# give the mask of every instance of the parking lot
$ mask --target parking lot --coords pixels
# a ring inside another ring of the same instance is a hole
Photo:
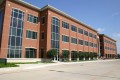
[[[109,61],[95,62],[75,64],[65,64],[53,66],[42,68],[35,69],[31,70],[19,71],[3,74],[0,74],[0,80],[120,80],[120,60],[115,60],[113,61]]]

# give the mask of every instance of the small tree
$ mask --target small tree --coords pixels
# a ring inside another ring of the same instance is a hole
[[[84,53],[81,51],[80,50],[78,54],[79,60],[83,60],[84,56]]]
[[[62,60],[64,61],[68,61],[69,60],[69,56],[70,52],[67,50],[63,50],[62,53]]]
[[[92,54],[94,54],[94,58],[97,58],[98,56],[99,55],[95,52]]]
[[[50,49],[47,53],[47,57],[48,59],[52,59],[57,56],[57,50],[55,49]]]
[[[92,60],[94,56],[93,52],[90,52],[89,55],[89,56]]]
[[[84,52],[85,59],[88,60],[89,58],[89,52]]]
[[[78,54],[78,52],[77,51],[73,51],[71,52],[72,56],[71,54],[72,60],[77,60]]]

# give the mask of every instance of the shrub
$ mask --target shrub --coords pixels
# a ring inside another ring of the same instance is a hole
[[[95,53],[91,52],[90,51],[89,56],[92,60],[94,56],[94,54]]]
[[[84,57],[87,59],[89,59],[89,52],[84,52]]]
[[[77,60],[78,54],[78,52],[76,51],[72,51],[71,54],[72,60]]]
[[[70,52],[67,50],[63,50],[62,53],[62,60],[64,61],[68,61],[69,60],[69,56]]]
[[[79,52],[78,54],[79,60],[83,60],[84,56],[84,52],[80,51]]]
[[[98,55],[95,51],[93,54],[96,59]]]
[[[57,50],[55,49],[50,49],[47,53],[47,57],[48,59],[52,59],[57,56]]]

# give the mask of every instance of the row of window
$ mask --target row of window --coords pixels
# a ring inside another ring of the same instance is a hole
[[[104,42],[110,44],[114,45],[115,47],[116,45],[116,44],[112,42],[105,39]]]
[[[115,51],[117,50],[109,47],[105,47],[106,50],[111,50]]]
[[[80,28],[78,28],[78,33],[83,34],[84,31],[84,35],[88,36],[93,37],[96,39],[96,35],[92,36],[94,35],[92,33],[88,33],[88,31],[86,31]],[[68,29],[69,29],[69,23],[62,21],[62,27]],[[77,32],[77,27],[73,25],[71,25],[71,30],[75,32]]]
[[[78,39],[78,40],[75,38],[71,37],[71,42],[71,43],[75,44],[79,43],[77,44],[84,45],[85,43],[86,46],[97,47],[97,44],[95,44],[91,42],[85,41]],[[70,42],[69,40],[69,36],[62,35],[62,41],[65,42]]]

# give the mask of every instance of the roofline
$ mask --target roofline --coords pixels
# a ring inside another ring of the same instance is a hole
[[[38,11],[40,11],[40,8],[29,3],[22,0],[13,0],[19,3],[29,7],[34,9]]]
[[[44,6],[42,9],[41,7],[41,11],[43,11],[47,9],[50,9],[62,15],[71,19],[80,24],[85,26],[86,27],[96,32],[98,32],[98,31],[85,24],[82,22],[81,22],[78,20],[67,14],[56,8],[50,5],[48,5]]]
[[[99,34],[100,36],[104,36],[116,42],[118,42],[116,40],[104,34]]]

